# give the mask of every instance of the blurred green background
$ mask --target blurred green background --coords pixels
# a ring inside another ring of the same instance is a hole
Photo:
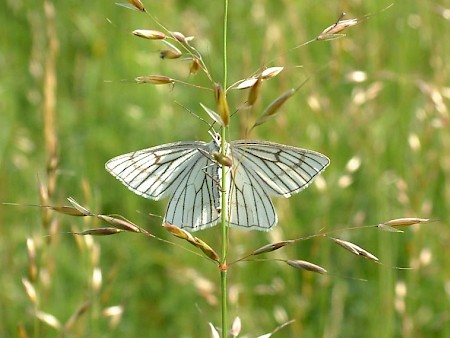
[[[288,200],[275,200],[280,224],[270,233],[231,231],[229,258],[234,259],[268,242],[317,234],[322,229],[361,246],[380,258],[382,265],[355,256],[322,237],[289,246],[265,257],[304,259],[326,267],[332,275],[323,276],[296,270],[274,260],[238,264],[229,269],[230,318],[241,317],[243,337],[257,337],[291,319],[296,320],[273,336],[287,337],[450,337],[450,238],[448,210],[450,199],[449,67],[450,1],[402,1],[345,31],[347,37],[331,41],[318,41],[292,51],[288,50],[315,37],[345,11],[348,19],[380,12],[390,1],[284,1],[230,1],[229,83],[245,78],[266,64],[286,67],[278,77],[264,82],[257,109],[251,114],[241,111],[232,118],[231,137],[242,138],[249,122],[281,93],[309,78],[308,83],[286,104],[278,116],[257,129],[248,136],[320,151],[332,160],[318,183]],[[211,88],[204,74],[189,75],[189,63],[182,60],[160,60],[161,43],[131,36],[133,29],[158,29],[149,16],[102,1],[83,2],[70,0],[54,2],[8,0],[0,2],[0,201],[18,203],[24,206],[0,205],[0,336],[42,337],[210,337],[208,322],[220,325],[219,270],[211,263],[181,248],[135,234],[126,233],[108,237],[77,237],[68,232],[102,226],[98,221],[48,213],[29,204],[67,205],[69,195],[95,212],[125,216],[156,235],[185,246],[162,229],[158,218],[148,217],[148,213],[163,215],[166,202],[153,202],[134,195],[104,170],[104,162],[119,154],[164,143],[185,140],[209,140],[206,125],[188,113],[183,106],[205,117],[198,104],[215,107],[212,92],[185,85],[167,86],[138,85],[132,81],[136,76],[160,74]],[[196,36],[194,42],[216,82],[222,81],[222,1],[169,1],[145,1],[146,8],[170,30]],[[402,234],[383,232],[375,228],[346,231],[339,229],[376,224],[398,217],[438,218],[439,222],[409,228]],[[55,99],[56,154],[50,167],[48,158],[52,145],[44,140],[50,110],[44,103]],[[220,251],[219,227],[195,234]],[[237,107],[245,101],[246,92],[229,92],[230,107]],[[55,92],[45,81],[46,75],[56,75]],[[57,42],[56,65],[52,66],[52,42]],[[28,279],[37,296],[24,290]],[[34,262],[27,257],[35,246]],[[395,267],[414,267],[405,271]]]

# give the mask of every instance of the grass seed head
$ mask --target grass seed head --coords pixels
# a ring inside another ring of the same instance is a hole
[[[285,67],[277,66],[275,67],[270,67],[261,72],[261,76],[260,77],[264,80],[272,78],[278,75],[284,68]]]
[[[122,219],[115,217],[104,215],[97,215],[97,219],[98,218],[110,224],[116,228],[122,230],[132,232],[139,233],[141,232],[140,228],[132,223]]]
[[[81,235],[102,236],[114,235],[119,233],[123,231],[123,230],[115,228],[109,227],[103,227],[99,228],[89,229],[75,234]]]
[[[163,59],[176,59],[181,57],[183,53],[172,50],[162,50],[160,53],[160,58]]]
[[[270,243],[252,252],[252,255],[256,255],[260,254],[274,251],[287,245],[293,242],[295,242],[291,240],[284,240],[286,241],[282,241],[274,243]]]
[[[340,34],[340,31],[341,32],[347,28],[355,25],[359,22],[358,19],[341,20],[346,14],[347,13],[343,12],[336,23],[328,27],[324,30],[317,36],[317,40],[331,40],[346,36],[344,35],[346,34]]]
[[[198,248],[204,253],[206,254],[206,256],[217,262],[220,262],[219,257],[215,251],[207,244],[202,240],[197,237],[194,237],[194,242],[191,242],[191,245],[192,244]]]
[[[215,150],[212,154],[214,158],[217,162],[223,166],[230,167],[232,166],[232,162],[231,158],[220,153],[216,151]]]
[[[48,313],[41,311],[36,311],[35,315],[39,320],[48,325],[51,327],[55,328],[56,330],[60,330],[62,326],[58,319],[54,316]]]
[[[139,37],[152,40],[162,40],[166,38],[168,36],[162,32],[155,30],[147,30],[140,29],[132,31],[132,34]]]
[[[236,316],[234,320],[233,321],[232,326],[230,332],[230,333],[233,337],[237,337],[240,334],[242,326],[240,317]]]
[[[194,237],[188,232],[176,226],[169,223],[164,223],[162,226],[167,230],[173,235],[177,237],[188,241],[192,243],[196,242],[195,241]]]
[[[270,118],[276,115],[284,103],[292,96],[293,96],[296,91],[295,89],[290,89],[284,93],[272,102],[264,111],[254,124],[252,128],[253,128],[260,125],[264,123]]]
[[[215,87],[215,95],[217,106],[218,111],[224,126],[226,127],[229,125],[229,121],[230,117],[229,108],[225,93],[222,87],[218,84],[216,84]]]
[[[333,241],[345,249],[357,255],[374,261],[379,262],[379,259],[375,256],[369,252],[362,248],[357,245],[350,242],[335,238],[331,238]]]
[[[259,96],[262,80],[262,76],[258,77],[256,81],[250,88],[249,94],[248,95],[247,102],[248,106],[253,106]]]
[[[190,62],[189,73],[195,75],[198,71],[200,68],[200,63],[198,59],[194,57],[192,60],[191,64]]]
[[[38,300],[37,299],[37,294],[35,289],[33,285],[28,279],[24,278],[22,278],[22,283],[24,287],[28,297],[30,300],[32,304],[37,305]]]
[[[175,80],[167,76],[159,75],[149,75],[147,76],[140,76],[135,78],[135,81],[139,84],[150,84],[161,85],[172,84],[172,86],[175,82]]]
[[[145,12],[146,12],[146,10],[143,4],[140,0],[129,0],[127,1],[137,9],[140,11]]]
[[[192,36],[190,36],[186,37],[183,33],[179,32],[171,32],[172,36],[179,42],[183,44],[187,44],[195,38]]]
[[[382,225],[386,225],[390,227],[404,227],[413,225],[418,224],[428,223],[433,221],[429,219],[419,218],[408,217],[410,218],[399,218],[390,220],[386,222],[382,223]]]
[[[307,261],[301,260],[286,260],[285,262],[289,265],[295,268],[305,270],[322,274],[326,274],[327,270],[317,265]]]

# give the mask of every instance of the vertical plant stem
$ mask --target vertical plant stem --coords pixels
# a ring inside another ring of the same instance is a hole
[[[228,336],[227,309],[227,255],[228,233],[227,221],[228,209],[228,196],[227,189],[228,187],[226,179],[226,167],[222,165],[222,177],[221,188],[222,192],[221,197],[221,203],[222,211],[221,216],[222,238],[221,267],[220,271],[221,281],[221,316],[222,338],[226,338]],[[228,0],[224,0],[223,38],[223,86],[226,95],[227,81],[227,37],[228,15]],[[221,127],[221,149],[222,155],[226,155],[226,127]]]

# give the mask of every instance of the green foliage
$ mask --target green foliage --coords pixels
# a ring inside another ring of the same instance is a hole
[[[347,8],[339,8],[336,2],[274,1],[231,1],[229,55],[229,84],[249,76],[269,61],[286,68],[279,76],[263,83],[257,114],[282,93],[310,78],[275,118],[255,129],[249,137],[268,140],[323,152],[332,160],[323,177],[327,185],[319,190],[315,185],[289,200],[276,200],[280,222],[271,233],[230,231],[230,261],[270,242],[344,228],[377,224],[397,217],[421,217],[441,220],[396,234],[370,228],[336,233],[341,237],[359,244],[380,258],[383,266],[355,257],[325,238],[316,238],[280,249],[266,258],[305,259],[326,268],[332,275],[324,276],[296,270],[276,261],[242,262],[229,269],[230,316],[241,316],[244,333],[251,337],[267,333],[288,320],[296,320],[277,334],[281,337],[450,337],[449,312],[448,208],[450,201],[450,140],[448,111],[449,89],[449,21],[441,13],[440,3],[401,1],[344,32],[348,37],[330,41],[317,41],[289,52],[294,47],[314,38],[346,10],[348,18],[359,18],[387,7],[391,3],[350,1]],[[56,127],[59,159],[56,188],[49,203],[62,206],[69,195],[98,213],[120,213],[155,235],[185,245],[160,228],[160,219],[146,214],[163,215],[165,203],[146,200],[131,193],[103,170],[105,161],[119,154],[177,140],[209,140],[206,126],[176,103],[207,118],[199,104],[215,107],[212,92],[178,84],[174,88],[133,83],[135,76],[160,74],[212,88],[205,75],[189,75],[188,62],[159,59],[159,43],[131,36],[133,29],[158,29],[148,16],[103,2],[55,1],[56,35],[60,46],[57,59]],[[66,336],[151,337],[209,337],[208,322],[220,323],[218,272],[214,265],[176,246],[132,233],[93,238],[95,243],[67,232],[101,225],[96,221],[53,214],[60,226],[50,242],[39,208],[0,205],[0,305],[0,336],[15,336],[18,324],[24,327],[30,337],[58,337],[57,331],[37,320],[20,279],[28,276],[26,238],[33,238],[38,246],[37,267],[49,280],[36,282],[40,310],[53,315],[63,324],[87,300],[91,306]],[[49,48],[43,2],[7,1],[0,3],[0,20],[2,24],[0,63],[0,201],[24,204],[40,204],[39,181],[46,184],[46,147],[44,141],[43,76]],[[215,80],[221,82],[221,27],[222,5],[220,1],[147,1],[146,8],[171,30],[193,36]],[[255,118],[242,111],[231,119],[232,138],[245,138],[245,126]],[[124,313],[115,327],[102,313],[104,307],[123,305]],[[219,251],[218,227],[195,234]],[[245,94],[232,91],[229,95],[231,111],[244,101]],[[99,289],[91,281],[94,268],[100,266],[103,278]],[[350,80],[354,71],[363,71],[368,78],[362,82]],[[355,171],[345,167],[354,156],[362,163]],[[413,270],[393,269],[412,265]],[[101,247],[99,262],[94,256]]]

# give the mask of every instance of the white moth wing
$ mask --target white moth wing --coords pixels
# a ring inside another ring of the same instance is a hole
[[[219,180],[217,176],[219,171],[218,166],[214,163],[209,155],[213,150],[217,150],[217,145],[214,141],[209,143],[199,142],[178,142],[141,150],[118,156],[108,161],[105,166],[110,173],[135,193],[149,199],[158,200],[171,195],[165,215],[164,221],[182,228],[188,228],[192,230],[199,230],[216,224],[219,217],[220,203],[220,190],[217,183]]]
[[[187,228],[192,231],[204,229],[215,225],[218,221],[220,212],[219,166],[208,156],[199,152],[200,158],[192,158],[184,164],[182,169],[178,174],[177,185],[169,202],[165,216],[164,221],[182,228]]]
[[[149,199],[159,200],[170,195],[175,189],[179,180],[179,173],[184,168],[183,164],[192,159],[197,159],[203,156],[197,149],[208,149],[206,143],[202,142],[178,142],[136,151],[118,156],[110,160],[105,164],[105,168],[115,177],[131,190],[135,193]]]
[[[329,164],[329,159],[322,154],[309,150],[263,141],[242,140],[231,142],[230,149],[233,165],[229,178],[232,182],[230,186],[229,205],[229,219],[231,225],[247,229],[270,230],[278,221],[276,212],[269,196],[289,197],[293,194],[297,193],[306,188]]]
[[[260,183],[258,177],[254,171],[238,164],[231,169],[227,178],[229,183],[228,198],[228,217],[230,225],[248,230],[254,229],[267,231],[277,223],[277,216],[272,202],[268,194]]]

